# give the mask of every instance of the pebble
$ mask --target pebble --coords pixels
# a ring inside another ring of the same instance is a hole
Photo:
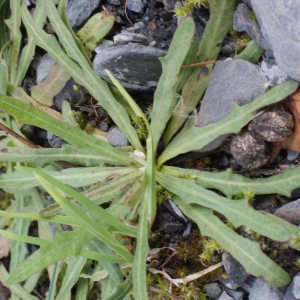
[[[218,297],[222,292],[222,290],[217,283],[210,283],[205,285],[204,284],[204,288],[208,297],[214,299]]]
[[[115,44],[114,42],[109,40],[103,39],[95,49],[95,51],[97,54],[102,52],[102,50],[116,45]]]
[[[285,295],[283,300],[295,300],[300,299],[300,273],[298,273],[293,279]]]
[[[289,150],[291,149],[288,149],[287,154],[287,160],[292,161],[294,161],[297,157],[298,159],[299,153],[300,152]]]
[[[36,69],[37,74],[37,78],[36,80],[37,84],[41,83],[46,77],[49,73],[52,67],[56,62],[47,52],[41,59],[38,65],[37,66],[37,71]]]
[[[237,9],[235,13],[234,12],[233,25],[234,30],[238,31],[239,32],[246,31],[253,41],[254,41],[264,49],[266,50],[270,50],[271,48],[266,40],[262,34],[261,29],[259,23],[255,20],[251,19],[250,15],[250,11],[247,5],[243,3],[239,4]]]
[[[54,134],[48,131],[47,132],[47,138],[48,142],[52,148],[60,148],[65,142],[61,137],[57,136]]]
[[[118,45],[124,45],[130,43],[128,42],[136,43],[140,43],[145,44],[148,42],[148,38],[145,35],[141,34],[132,33],[125,31],[124,31],[119,34],[114,36],[113,39],[115,44]]]
[[[295,80],[300,81],[300,21],[299,23],[300,8],[299,1],[293,0],[288,1],[276,0],[252,0],[251,3],[259,23],[261,27],[262,33],[273,51],[278,67],[284,72]]]
[[[265,58],[261,63],[261,68],[262,72],[266,78],[269,82],[270,87],[273,87],[282,83],[288,80],[291,80],[291,78],[277,66],[276,61],[273,59]]]
[[[101,53],[97,54],[93,62],[93,66],[96,73],[101,77],[107,81],[110,82],[105,69],[109,70],[116,78],[124,88],[130,91],[149,92],[155,91],[159,78],[162,72],[161,64],[158,58],[166,55],[166,52],[152,47],[133,44],[128,45],[122,45],[104,49]]]
[[[101,1],[102,0],[70,0],[67,5],[67,13],[70,24],[72,28],[77,28],[82,26],[85,21],[89,18],[92,13],[99,5]]]
[[[224,287],[225,292],[226,290],[227,295],[231,297],[235,300],[243,300],[245,292],[244,294],[244,291],[242,289],[232,290],[226,287]]]
[[[234,300],[234,298],[230,297],[224,290],[221,295],[219,295],[221,296],[216,299],[218,300]]]
[[[112,146],[117,147],[125,147],[131,145],[125,136],[118,127],[114,127],[109,131],[107,136],[107,140]]]
[[[297,224],[297,226],[300,222],[300,199],[297,199],[279,208],[275,213],[276,216],[284,219],[294,224]]]
[[[226,117],[232,110],[235,102],[240,105],[245,105],[264,93],[267,87],[267,81],[257,66],[249,62],[242,60],[236,60],[228,59],[225,61],[219,61],[215,64],[207,90],[201,103],[201,108],[195,126],[202,127],[208,124],[214,123]],[[200,150],[198,151],[203,152],[209,151],[218,148],[227,136],[228,135],[221,136]]]
[[[140,0],[126,0],[126,5],[128,9],[137,13],[143,13],[144,7],[144,5],[142,1]]]
[[[251,291],[249,295],[249,300],[265,300],[269,299],[276,300],[282,300],[284,295],[283,294],[277,287],[271,285],[265,281],[259,278],[257,278],[254,283]]]
[[[135,23],[133,27],[135,29],[133,30],[138,30],[144,28],[145,28],[146,25],[142,22],[139,22]]]

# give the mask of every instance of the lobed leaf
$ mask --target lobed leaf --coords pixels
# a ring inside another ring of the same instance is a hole
[[[176,177],[181,177],[185,175],[192,174],[195,176],[195,182],[203,188],[216,189],[225,194],[228,198],[232,198],[232,196],[241,192],[251,189],[255,195],[266,194],[281,194],[289,197],[294,189],[299,187],[300,177],[300,168],[291,168],[284,171],[283,173],[266,178],[251,179],[234,173],[233,171],[229,169],[223,172],[216,172],[216,173],[204,171],[193,170],[164,166],[161,171]]]
[[[259,244],[246,239],[242,237],[229,228],[214,215],[212,210],[195,204],[187,205],[178,197],[174,197],[173,202],[178,205],[182,212],[197,223],[202,235],[211,237],[217,241],[220,246],[230,253],[230,254],[242,264],[248,273],[260,278],[262,278],[267,281],[272,285],[281,287],[287,285],[290,281],[289,275],[277,265],[261,251]]]
[[[222,197],[215,193],[198,186],[193,180],[181,179],[162,173],[157,173],[157,181],[164,187],[181,198],[185,204],[197,204],[214,210],[220,213],[230,220],[236,228],[242,225],[246,226],[250,228],[261,235],[266,236],[274,240],[285,242],[291,239],[290,233],[281,225],[264,216],[264,214],[255,210],[248,205],[248,199],[236,200],[232,200]]]
[[[292,93],[297,89],[299,84],[294,81],[288,81],[275,87],[263,95],[257,98],[250,103],[243,106],[238,106],[235,102],[234,108],[228,116],[218,122],[201,127],[193,127],[189,130],[180,138],[170,143],[158,159],[158,167],[168,160],[178,155],[186,152],[200,149],[221,135],[229,133],[238,133],[243,126],[244,126],[256,116],[255,112],[265,106],[273,104],[281,100]]]

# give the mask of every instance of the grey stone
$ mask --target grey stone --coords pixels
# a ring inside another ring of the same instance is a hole
[[[99,123],[97,126],[98,129],[104,132],[107,132],[109,128],[107,123]]]
[[[261,31],[260,25],[257,21],[250,18],[250,10],[246,4],[242,3],[240,4],[239,4],[237,9],[234,15],[233,22],[233,26],[234,30],[241,32],[242,31],[246,31],[253,41],[254,41],[264,49],[267,50],[271,50],[271,49],[268,43],[264,37]]]
[[[221,53],[228,56],[228,55],[233,54],[236,52],[236,43],[234,42],[228,42],[224,44],[221,49]]]
[[[107,140],[112,146],[117,147],[125,147],[131,145],[125,136],[118,127],[114,127],[109,131],[107,136]]]
[[[270,83],[270,87],[273,87],[282,83],[288,80],[291,80],[291,78],[277,66],[276,61],[272,59],[265,58],[262,62],[261,65],[261,69],[266,78]]]
[[[210,283],[205,285],[204,284],[204,288],[208,297],[214,299],[218,297],[222,292],[222,290],[217,283]]]
[[[219,300],[234,300],[234,298],[230,297],[224,290],[221,295],[216,299]]]
[[[274,59],[275,61],[274,52],[272,50],[266,50],[264,53],[264,55],[267,57],[265,58]]]
[[[141,34],[132,33],[125,31],[124,31],[119,34],[113,37],[115,45],[124,45],[130,43],[130,42],[135,43],[140,43],[145,44],[148,42],[148,38],[145,35]]]
[[[157,83],[162,71],[161,65],[158,58],[166,55],[166,52],[152,47],[130,44],[132,45],[116,46],[103,50],[101,53],[97,54],[93,62],[93,66],[96,73],[107,81],[110,82],[105,69],[109,70],[116,78],[124,88],[133,91],[139,91],[152,92],[156,90]]]
[[[102,0],[70,0],[67,5],[67,13],[70,24],[72,28],[81,27],[85,21],[89,18],[91,14],[99,5],[101,1]]]
[[[54,103],[57,108],[61,111],[62,109],[62,104],[65,100],[69,102],[73,107],[81,105],[84,101],[84,97],[81,90],[77,91],[76,92],[74,88],[75,82],[73,78],[71,78],[66,84],[59,94],[54,97]]]
[[[249,294],[250,293],[256,279],[257,278],[253,276],[249,276],[246,281],[242,284],[241,288],[247,293]]]
[[[277,287],[273,286],[259,278],[258,277],[255,281],[251,291],[249,295],[249,300],[264,300],[268,299],[277,300],[282,300],[284,295],[283,294]]]
[[[232,290],[235,290],[243,284],[247,279],[247,274],[243,266],[235,259],[229,254],[227,253],[223,253],[222,255],[222,259],[226,273],[228,276],[228,278],[224,280],[220,280],[225,286]]]
[[[224,290],[225,290],[227,294],[235,300],[243,300],[245,292],[244,294],[244,291],[242,289],[232,290],[224,286]]]
[[[292,285],[292,292],[294,296],[298,299],[300,298],[300,275],[299,273],[293,278]]]
[[[129,10],[139,13],[143,13],[144,8],[144,4],[143,4],[142,0],[126,0],[126,5]]]
[[[300,9],[299,0],[293,0],[286,1],[276,0],[252,0],[252,6],[262,30],[263,35],[274,52],[276,62],[279,68],[295,80],[300,81],[300,24],[299,19]]]
[[[36,74],[37,72],[37,78],[36,83],[38,84],[44,80],[49,73],[52,67],[56,62],[47,52],[41,59],[37,67]]]
[[[112,41],[103,39],[95,49],[95,51],[97,54],[102,52],[104,48],[105,49],[113,46],[115,46],[114,42]]]
[[[51,147],[55,148],[59,148],[63,145],[62,144],[66,143],[61,137],[57,136],[54,134],[48,131],[47,132],[47,137],[48,143],[49,143]]]
[[[232,110],[235,102],[240,105],[245,105],[264,93],[267,87],[267,82],[260,69],[255,65],[243,60],[236,60],[228,59],[225,61],[219,61],[215,64],[207,90],[201,103],[201,108],[195,125],[198,127],[202,127],[209,124],[214,123],[226,117]],[[220,137],[200,150],[200,152],[204,152],[212,150],[220,146],[227,136],[220,136]]]
[[[135,29],[133,30],[138,30],[144,28],[145,28],[145,24],[142,22],[139,22],[135,23],[133,27]]]
[[[296,200],[295,200],[285,205],[278,209],[275,213],[276,216],[284,219],[294,224],[299,224],[300,222],[300,199]]]
[[[287,154],[287,158],[289,161],[293,161],[294,160],[299,156],[299,152],[290,150],[291,149],[288,149]]]

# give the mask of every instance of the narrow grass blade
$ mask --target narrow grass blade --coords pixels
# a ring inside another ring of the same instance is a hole
[[[192,18],[188,18],[182,22],[181,22],[173,37],[167,56],[160,59],[162,66],[162,74],[159,80],[154,96],[153,110],[151,114],[151,127],[153,146],[154,152],[155,152],[162,133],[166,127],[167,123],[172,115],[173,110],[178,100],[174,96],[175,88],[181,68],[180,68],[190,48],[195,30],[195,25]]]
[[[275,87],[263,95],[257,98],[250,103],[243,106],[238,106],[236,103],[231,113],[227,117],[220,121],[200,128],[198,127],[193,127],[181,138],[169,144],[169,145],[158,159],[158,165],[161,166],[166,161],[180,154],[200,149],[221,135],[228,133],[236,133],[251,120],[256,116],[255,112],[265,106],[278,102],[294,92],[298,87],[298,83],[294,81],[289,81]]]
[[[131,253],[129,253],[111,233],[106,229],[102,225],[100,229],[98,225],[94,220],[84,213],[78,208],[75,206],[68,200],[62,196],[60,192],[51,185],[47,179],[49,179],[45,175],[40,172],[34,171],[36,176],[47,191],[53,198],[57,202],[61,205],[66,212],[74,218],[85,228],[92,234],[103,242],[115,252],[125,259],[130,262],[133,261],[133,257]],[[106,216],[105,215],[102,211],[102,216]],[[130,229],[128,227],[127,231]]]
[[[148,299],[146,279],[146,260],[149,249],[148,242],[148,226],[147,209],[147,205],[145,200],[141,204],[139,211],[139,221],[138,230],[137,243],[133,265],[133,269],[132,269],[134,281],[133,279],[133,285],[134,295],[136,299],[141,299],[146,300]]]
[[[244,225],[250,228],[261,235],[266,236],[274,240],[285,242],[291,239],[290,233],[286,229],[276,222],[275,222],[264,216],[264,214],[255,210],[248,205],[248,199],[236,200],[232,200],[222,197],[211,191],[205,189],[197,185],[193,180],[181,179],[168,175],[160,173],[157,173],[157,181],[168,190],[177,195],[184,201],[186,205],[191,204],[196,204],[215,210],[223,215],[232,222],[235,228]]]
[[[294,189],[299,188],[300,176],[300,168],[291,168],[286,170],[281,174],[276,175],[266,178],[251,179],[234,173],[229,169],[223,172],[219,172],[215,173],[211,172],[184,169],[166,166],[164,166],[161,171],[176,177],[183,178],[189,175],[193,175],[197,184],[204,188],[218,190],[225,194],[228,198],[232,198],[232,196],[250,189],[255,195],[268,194],[281,194],[289,197]]]
[[[281,287],[287,285],[290,281],[289,275],[277,265],[261,251],[259,244],[246,239],[242,237],[229,228],[214,215],[212,210],[192,204],[187,206],[179,197],[174,197],[173,202],[178,205],[182,212],[197,223],[202,235],[210,237],[214,239],[227,251],[244,266],[247,272],[257,277],[262,278],[267,281],[272,285]]]
[[[39,180],[48,191],[49,193],[52,192],[55,197],[54,199],[71,215],[76,215],[81,221],[91,219],[86,215],[79,209],[74,206],[69,200],[66,200],[57,192],[53,188],[49,190],[50,185],[48,183],[52,184],[54,186],[78,201],[79,202],[84,205],[97,215],[97,217],[106,222],[124,234],[132,236],[136,236],[136,230],[127,226],[117,219],[111,215],[104,209],[93,202],[89,199],[72,188],[60,182],[44,172],[40,170],[33,169],[27,168],[22,169],[37,175],[36,176]],[[107,237],[104,236],[106,240]]]
[[[0,107],[6,112],[16,117],[20,123],[30,124],[47,130],[59,136],[80,149],[84,149],[92,153],[101,154],[106,163],[117,164],[130,164],[134,161],[126,156],[126,154],[122,153],[104,142],[96,139],[90,136],[79,129],[55,119],[31,105],[4,95],[0,95]]]

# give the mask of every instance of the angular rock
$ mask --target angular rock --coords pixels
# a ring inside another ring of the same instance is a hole
[[[139,45],[132,45],[117,46],[106,49],[104,49],[101,53],[97,54],[93,62],[93,66],[96,73],[101,77],[107,81],[110,82],[105,69],[109,70],[116,78],[124,88],[130,91],[137,91],[152,92],[156,90],[157,83],[162,71],[161,65],[158,58],[166,55],[166,52],[155,48]]]
[[[256,279],[257,278],[253,276],[249,276],[246,281],[242,284],[241,288],[247,293],[249,294],[250,293]]]
[[[224,289],[228,295],[234,299],[235,300],[243,300],[245,292],[244,294],[244,291],[242,289],[232,290],[226,287],[224,287]]]
[[[143,13],[144,8],[144,4],[143,4],[142,0],[126,0],[126,5],[129,10],[139,13]]]
[[[107,136],[107,140],[112,146],[117,147],[125,147],[131,145],[125,136],[118,127],[114,127],[109,131]]]
[[[59,148],[63,145],[62,144],[66,143],[61,137],[57,136],[54,134],[48,131],[47,132],[47,136],[48,142],[52,148]]]
[[[124,31],[121,32],[121,33],[113,37],[115,45],[124,45],[129,43],[129,42],[146,44],[148,42],[148,38],[145,35],[141,34],[132,33]]]
[[[239,105],[245,105],[264,93],[267,87],[267,83],[265,78],[257,66],[244,60],[234,60],[228,59],[225,61],[219,61],[215,64],[207,90],[201,103],[201,107],[195,126],[200,127],[216,122],[226,117],[232,110],[235,102]],[[221,136],[211,143],[198,151],[203,152],[212,150],[220,146],[224,140],[228,135]]]
[[[293,279],[287,290],[283,299],[284,300],[295,300],[300,299],[300,273],[298,273]]]
[[[232,290],[235,290],[241,286],[247,279],[247,275],[246,271],[242,265],[228,253],[223,253],[222,256],[222,262],[223,260],[225,270],[228,277],[227,279],[220,279],[220,282],[226,286],[228,288]]]
[[[271,50],[271,48],[266,40],[262,34],[260,26],[257,21],[250,18],[250,10],[246,4],[242,3],[243,4],[239,4],[237,9],[235,13],[234,12],[233,25],[234,30],[241,32],[242,31],[246,31],[253,41],[254,41],[264,49],[267,50]]]
[[[283,298],[283,294],[277,287],[273,286],[259,278],[258,277],[255,281],[251,291],[249,295],[249,300],[264,300],[268,299],[277,300],[282,300]]]
[[[221,296],[216,299],[218,300],[234,300],[234,298],[230,297],[224,290],[221,295],[219,295]]]
[[[275,213],[276,216],[284,219],[294,224],[297,224],[297,226],[300,222],[300,199],[298,199],[287,204],[278,209]]]
[[[218,297],[222,292],[222,290],[217,283],[211,283],[204,285],[204,288],[208,297],[212,299],[214,299]]]
[[[288,80],[289,80],[293,79],[290,77],[278,67],[275,60],[266,58],[261,63],[261,68],[262,72],[270,83],[270,87],[273,87],[282,83]]]
[[[52,67],[56,62],[47,52],[41,59],[37,67],[36,73],[37,75],[36,83],[38,84],[44,80],[46,78],[50,71]]]
[[[67,13],[70,24],[72,28],[77,28],[82,26],[84,22],[88,19],[91,14],[99,5],[101,1],[102,0],[70,0],[67,5]]]
[[[299,1],[295,0],[284,1],[278,0],[252,0],[251,4],[261,28],[264,37],[274,52],[276,62],[279,68],[295,80],[300,81],[300,24],[299,20],[300,8]]]

